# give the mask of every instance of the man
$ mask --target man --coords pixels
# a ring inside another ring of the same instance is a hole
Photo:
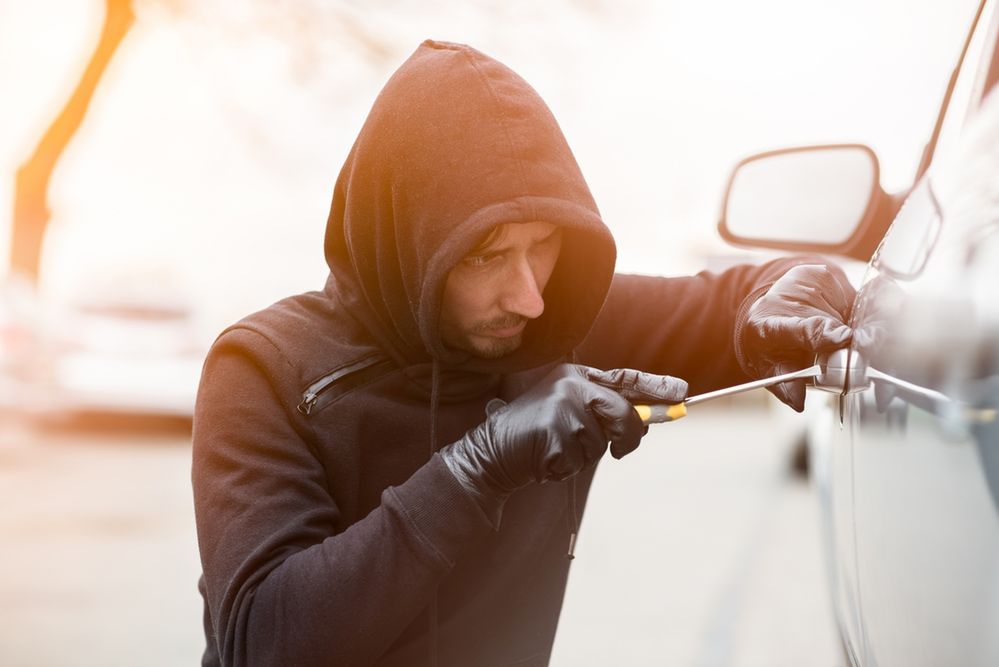
[[[506,67],[467,46],[428,41],[395,73],[378,97],[338,177],[326,233],[325,254],[331,273],[324,290],[286,299],[226,330],[206,360],[195,420],[193,477],[205,600],[206,664],[247,665],[534,665],[548,660],[568,572],[567,550],[581,515],[596,463],[608,445],[617,458],[635,449],[645,430],[629,401],[677,403],[691,390],[702,391],[807,365],[817,352],[845,345],[849,285],[836,270],[791,260],[678,279],[614,276],[615,248],[558,125],[533,88]],[[801,384],[781,387],[777,394],[800,410],[805,392]]]

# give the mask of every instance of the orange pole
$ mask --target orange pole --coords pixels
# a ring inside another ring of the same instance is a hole
[[[21,275],[37,285],[39,274],[42,243],[50,216],[47,195],[51,176],[60,157],[82,123],[94,93],[113,55],[135,20],[131,0],[105,0],[106,14],[99,41],[75,89],[57,116],[42,137],[31,156],[18,169],[15,180],[13,223],[10,254],[11,273]]]

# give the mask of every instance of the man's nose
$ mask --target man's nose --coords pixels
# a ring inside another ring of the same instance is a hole
[[[532,319],[539,317],[544,312],[544,301],[538,279],[529,262],[525,260],[516,263],[509,277],[501,305],[504,311]]]

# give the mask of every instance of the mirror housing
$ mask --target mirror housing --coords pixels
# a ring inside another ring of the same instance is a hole
[[[789,148],[757,154],[743,160],[736,165],[729,180],[718,227],[722,238],[735,245],[848,256],[865,261],[869,259],[898,209],[902,198],[887,195],[880,186],[880,169],[877,157],[869,147],[859,144],[836,144]]]

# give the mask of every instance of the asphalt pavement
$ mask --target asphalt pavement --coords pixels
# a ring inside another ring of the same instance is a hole
[[[605,665],[719,667],[841,667],[845,663],[835,628],[822,545],[818,499],[806,479],[794,473],[791,461],[804,426],[802,418],[760,390],[753,395],[692,407],[688,417],[678,422],[652,426],[637,452],[620,461],[604,457],[587,505],[551,663],[557,667]]]
[[[821,552],[817,501],[807,484],[789,471],[790,451],[802,422],[759,397],[697,408],[686,420],[652,427],[640,450],[620,462],[606,457],[596,478],[581,531],[552,660],[553,666],[622,665],[670,665],[704,667],[843,665],[833,626]],[[190,444],[188,431],[174,424],[41,428],[6,414],[0,417],[0,664],[11,667],[59,666],[152,667],[198,664],[202,646],[200,601],[195,586],[199,570],[189,478]]]

